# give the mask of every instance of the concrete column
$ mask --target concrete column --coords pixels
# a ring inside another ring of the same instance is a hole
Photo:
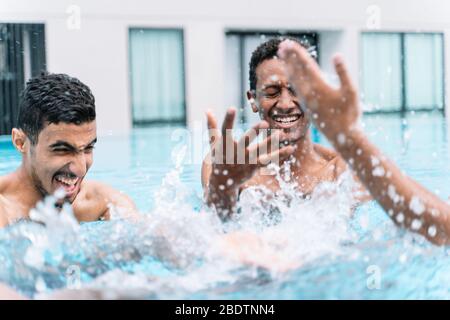
[[[80,29],[67,29],[66,19],[58,17],[46,20],[46,48],[48,71],[55,73],[65,73],[78,78],[90,87],[96,99],[98,131],[99,135],[110,134],[121,134],[129,132],[132,124],[129,91],[128,58],[128,27],[124,24],[117,23],[113,20],[94,19],[82,16]]]
[[[319,33],[320,49],[320,60],[319,62],[323,71],[329,74],[335,75],[335,71],[332,62],[332,58],[335,53],[341,53],[345,61],[350,74],[355,84],[358,85],[359,81],[360,67],[359,59],[360,53],[360,32],[358,28],[354,27],[350,27],[342,30],[334,31],[323,31]]]
[[[225,109],[223,95],[224,97],[224,73],[223,66],[225,63],[225,37],[223,25],[209,22],[189,23],[185,29],[185,54],[187,113],[187,123],[191,129],[195,123],[206,121],[204,113],[208,108],[214,111],[218,119],[222,119]]]

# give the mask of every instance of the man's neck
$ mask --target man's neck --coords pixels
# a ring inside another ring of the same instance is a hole
[[[38,201],[42,200],[43,197],[41,192],[37,189],[30,175],[23,164],[12,174],[11,185],[11,189],[14,194],[17,195],[17,199],[24,208],[28,210],[32,208],[36,205]],[[28,215],[28,211],[26,214]]]

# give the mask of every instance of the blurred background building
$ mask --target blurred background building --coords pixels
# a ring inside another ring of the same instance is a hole
[[[323,0],[247,0],[208,1],[204,0],[127,0],[0,0],[0,134],[9,134],[16,118],[19,95],[27,79],[44,70],[75,76],[90,86],[97,100],[99,132],[105,134],[119,134],[128,132],[134,127],[151,126],[165,124],[185,124],[192,126],[198,121],[203,122],[205,109],[213,109],[220,117],[228,105],[240,107],[240,119],[249,123],[256,118],[246,104],[245,92],[248,88],[248,64],[251,53],[257,45],[271,37],[286,35],[297,37],[315,47],[318,61],[326,72],[332,74],[333,70],[330,60],[334,52],[342,52],[353,77],[358,84],[366,113],[387,113],[402,116],[411,112],[433,112],[445,116],[448,103],[450,66],[449,62],[450,20],[450,2],[443,0],[343,0],[339,1]]]

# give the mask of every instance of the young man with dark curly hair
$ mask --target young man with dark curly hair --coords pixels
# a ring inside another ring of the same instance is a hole
[[[335,151],[313,143],[309,129],[311,122],[308,115],[304,113],[300,106],[301,102],[287,77],[284,64],[277,56],[280,43],[286,38],[275,38],[262,43],[253,53],[251,58],[249,75],[250,89],[247,96],[253,112],[258,113],[262,121],[255,126],[253,130],[269,129],[271,133],[277,132],[280,143],[280,149],[269,155],[273,158],[278,158],[281,169],[286,160],[291,161],[290,171],[292,176],[291,180],[297,183],[298,191],[305,195],[310,194],[319,183],[325,181],[335,181],[346,169],[346,163]],[[222,217],[228,217],[236,211],[236,202],[241,191],[246,188],[253,186],[262,186],[276,192],[280,187],[275,175],[267,174],[263,161],[257,161],[257,164],[241,163],[229,161],[236,148],[223,147],[226,143],[229,147],[232,139],[226,137],[226,131],[232,129],[236,112],[234,108],[229,108],[222,125],[222,133],[218,133],[216,120],[210,112],[206,114],[212,142],[211,147],[213,156],[208,155],[203,164],[202,173],[202,180],[207,203],[214,207]],[[258,147],[249,147],[246,151],[247,160]],[[241,140],[249,140],[250,135],[246,134]],[[290,39],[303,46],[297,39]],[[217,150],[221,150],[219,158],[216,154]],[[240,141],[233,144],[239,145]],[[259,160],[258,156],[253,157]]]
[[[71,204],[76,218],[80,221],[93,221],[109,218],[111,205],[131,213],[135,208],[134,203],[125,195],[102,183],[85,180],[86,175],[93,162],[93,149],[97,140],[95,100],[89,88],[77,79],[63,74],[43,74],[28,81],[21,100],[17,126],[12,131],[12,141],[15,147],[22,155],[22,163],[16,171],[0,178],[0,227],[4,227],[16,221],[29,218],[30,209],[46,196],[54,194],[58,190],[64,190],[64,197],[58,201],[57,206],[61,206],[66,202]]]

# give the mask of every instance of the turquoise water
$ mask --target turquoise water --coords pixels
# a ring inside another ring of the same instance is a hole
[[[31,223],[21,223],[0,232],[0,282],[5,282],[29,296],[52,294],[55,290],[69,287],[94,288],[100,291],[117,292],[118,296],[134,296],[149,298],[190,298],[325,299],[450,299],[450,259],[446,248],[433,247],[420,238],[396,229],[381,209],[373,202],[362,205],[350,218],[344,218],[337,206],[325,203],[342,200],[320,198],[312,205],[302,202],[296,207],[286,209],[286,213],[297,216],[292,223],[281,224],[277,227],[247,228],[244,221],[239,223],[241,228],[266,236],[279,231],[287,237],[279,250],[280,258],[289,260],[294,257],[302,263],[283,272],[259,264],[235,263],[221,253],[211,253],[210,249],[223,232],[219,223],[206,213],[201,201],[200,164],[196,159],[183,162],[181,167],[176,168],[175,157],[182,146],[189,146],[188,140],[178,138],[186,133],[182,128],[160,128],[134,130],[129,136],[102,136],[95,151],[95,162],[87,178],[106,182],[130,195],[135,201],[143,216],[142,220],[132,222],[118,219],[110,222],[86,223],[79,228],[62,223],[47,227]],[[447,127],[442,115],[418,114],[402,119],[390,116],[368,116],[364,118],[366,130],[372,141],[397,162],[404,171],[445,199],[450,195],[450,170]],[[20,158],[10,144],[8,136],[0,139],[0,175],[12,171],[20,164]],[[165,230],[167,241],[154,240],[159,230]],[[326,145],[326,141],[317,134],[316,140]]]

